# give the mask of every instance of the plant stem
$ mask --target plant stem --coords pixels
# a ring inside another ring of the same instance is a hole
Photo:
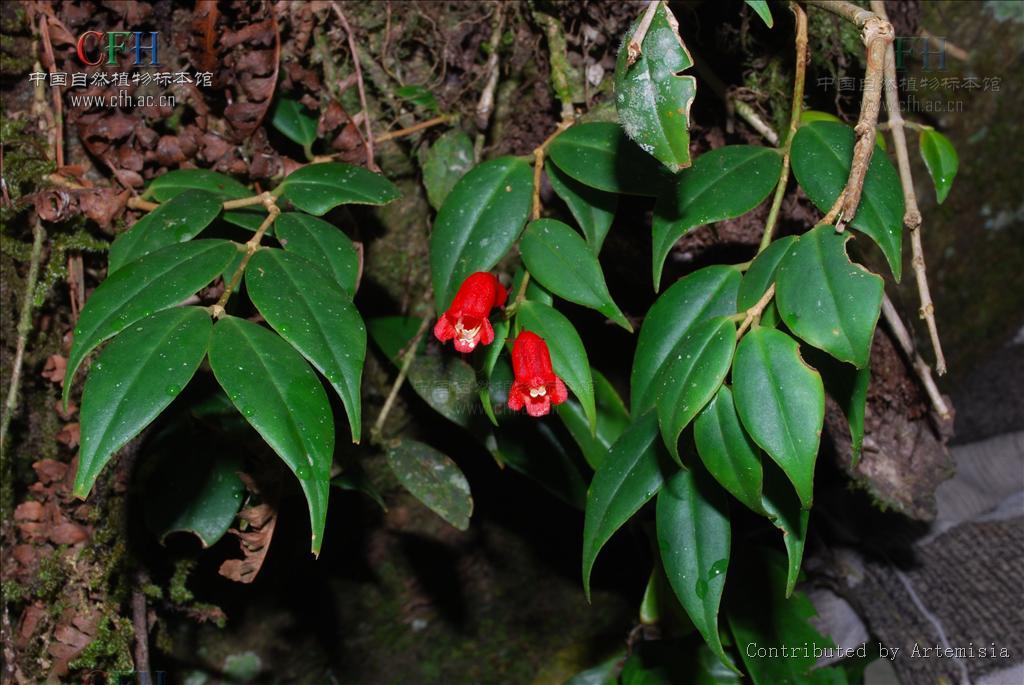
[[[394,382],[382,408],[371,430],[371,441],[378,444],[382,443],[382,432],[385,421],[390,412],[399,391],[407,376],[415,357],[419,342],[432,321],[432,313],[424,317],[416,333],[402,356],[402,361],[399,373]]]
[[[127,200],[126,204],[128,208],[141,210],[149,212],[155,210],[160,204],[145,200],[140,197],[132,197]]]
[[[496,91],[500,74],[499,65],[499,46],[505,18],[505,9],[503,3],[498,3],[495,8],[495,19],[488,45],[489,50],[488,57],[484,70],[487,78],[475,110],[475,121],[477,128],[481,135],[487,130],[494,107]]]
[[[938,333],[926,270],[921,235],[922,217],[918,206],[910,164],[903,119],[898,94],[894,49],[891,44],[886,48],[884,80],[888,121],[892,134],[905,203],[904,223],[910,234],[912,253],[912,260],[920,301],[919,316],[925,320],[936,359],[936,372],[941,376],[946,373],[946,363]],[[884,3],[873,0],[871,6],[881,17],[886,17]]]
[[[795,16],[796,22],[794,83],[789,128],[783,147],[783,159],[779,182],[777,186],[758,250],[758,254],[764,251],[772,241],[774,232],[789,179],[792,141],[799,126],[802,110],[805,82],[808,38],[806,12],[794,1],[790,6]]]
[[[338,2],[332,1],[331,6],[346,32],[347,40],[353,62],[360,102],[364,115],[364,121],[366,132],[364,143],[366,148],[367,166],[372,172],[379,172],[374,156],[374,141],[371,123],[371,116],[368,107],[359,55],[357,51],[355,39],[351,28]]]
[[[7,396],[0,419],[0,453],[3,459],[3,466],[0,470],[0,477],[4,482],[8,482],[8,465],[6,457],[6,444],[9,427],[18,403],[21,375],[28,335],[31,331],[35,292],[38,279],[43,245],[46,237],[45,230],[38,218],[33,227],[33,241],[30,254],[29,269],[24,285],[22,296],[22,304],[17,329],[16,351],[12,368]]]
[[[759,323],[762,313],[775,295],[776,287],[774,281],[755,305],[746,311],[742,322],[736,334],[736,339],[739,340],[748,328]]]
[[[900,347],[916,372],[937,415],[944,422],[950,421],[952,417],[950,409],[939,391],[932,376],[930,367],[916,351],[908,331],[900,318],[887,294],[884,294],[882,302],[882,316],[892,331]]]
[[[280,214],[280,210],[277,206],[273,195],[267,191],[258,196],[269,213],[251,239],[245,245],[245,255],[226,286],[224,291],[216,303],[209,308],[210,315],[217,319],[221,318],[225,313],[225,306],[229,298],[240,282],[243,274],[253,254],[259,249],[262,238],[266,232]]]
[[[374,142],[379,143],[413,134],[434,126],[452,121],[454,117],[451,115],[441,115],[422,122],[395,131],[387,132],[376,137]]]
[[[659,4],[661,0],[650,0],[643,16],[641,20],[633,34],[630,38],[627,48],[627,65],[632,66],[640,57],[642,53],[642,45]]]

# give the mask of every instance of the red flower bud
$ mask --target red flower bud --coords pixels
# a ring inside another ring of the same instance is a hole
[[[524,331],[516,338],[512,352],[512,360],[514,375],[514,381],[509,393],[508,402],[509,409],[517,411],[525,406],[529,415],[536,417],[548,415],[552,404],[557,405],[566,401],[568,393],[563,381],[554,373],[547,344],[542,338],[530,331]]]
[[[488,317],[492,308],[503,306],[507,298],[507,292],[494,275],[486,272],[476,272],[465,279],[458,291],[450,307],[438,320],[434,329],[434,335],[442,343],[452,339],[456,350],[463,353],[471,353],[478,343],[489,344],[494,341],[494,332]]]

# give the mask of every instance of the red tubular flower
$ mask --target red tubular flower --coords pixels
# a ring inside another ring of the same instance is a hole
[[[514,379],[507,402],[510,409],[517,411],[525,406],[529,415],[536,417],[548,415],[552,404],[557,405],[565,402],[568,397],[568,392],[563,382],[553,371],[549,350],[545,341],[533,332],[523,330],[515,341],[512,352]]]
[[[478,343],[489,344],[494,341],[494,332],[488,317],[492,308],[503,306],[507,298],[507,292],[494,275],[486,272],[476,272],[465,279],[458,291],[450,307],[438,320],[434,329],[434,335],[441,342],[454,339],[455,350],[464,353],[472,352]]]

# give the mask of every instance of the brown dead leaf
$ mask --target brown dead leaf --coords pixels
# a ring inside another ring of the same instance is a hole
[[[128,191],[119,191],[114,188],[97,188],[78,192],[78,199],[79,205],[83,213],[90,219],[97,223],[102,230],[110,228],[114,218],[123,213],[129,195]]]
[[[76,422],[66,424],[55,436],[57,441],[72,449],[80,443],[80,424]]]
[[[43,459],[33,463],[32,467],[36,474],[40,482],[46,485],[64,480],[68,470],[68,465],[53,459]],[[69,405],[69,411],[73,408]]]
[[[62,383],[66,372],[67,360],[64,356],[55,354],[48,357],[41,376],[54,383]]]
[[[15,509],[14,514],[14,520],[18,522],[31,521],[40,521],[44,515],[44,508],[42,503],[34,501],[21,502]]]
[[[49,537],[50,541],[58,545],[75,545],[89,538],[89,533],[87,529],[82,526],[72,522],[65,521],[54,526],[50,532]]]

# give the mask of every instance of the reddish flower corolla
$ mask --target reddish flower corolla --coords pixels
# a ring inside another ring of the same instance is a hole
[[[553,371],[549,350],[545,341],[533,332],[524,331],[516,338],[512,352],[514,379],[507,402],[510,409],[516,411],[525,407],[529,415],[536,417],[547,415],[550,411],[551,405],[557,405],[566,401],[568,394],[565,384]]]
[[[503,306],[507,298],[507,292],[494,275],[486,272],[477,272],[466,278],[460,287],[450,307],[438,320],[434,329],[434,336],[442,342],[454,339],[454,346],[457,351],[464,353],[472,352],[478,344],[489,345],[494,339],[494,331],[488,317],[492,308]]]

